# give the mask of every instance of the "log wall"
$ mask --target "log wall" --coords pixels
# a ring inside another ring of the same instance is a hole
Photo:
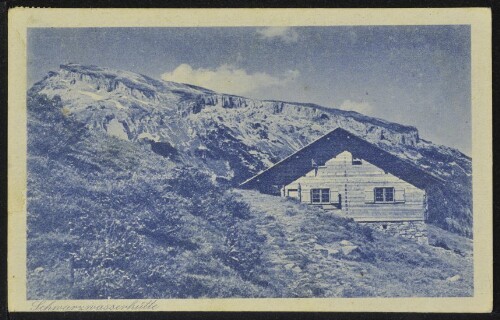
[[[327,210],[331,210],[341,213],[358,221],[370,222],[393,221],[425,221],[426,200],[425,191],[420,189],[364,160],[358,165],[353,164],[353,155],[349,152],[345,151],[316,169],[312,168],[307,174],[284,187],[281,195],[286,196],[300,197],[300,201],[314,205],[318,205]],[[374,197],[374,191],[375,187],[394,187],[394,201],[390,203],[376,203]],[[311,191],[315,188],[330,188],[330,203],[325,204],[311,204]]]

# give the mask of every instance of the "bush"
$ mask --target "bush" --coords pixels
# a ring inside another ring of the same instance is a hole
[[[447,250],[451,250],[449,246],[447,244],[443,239],[437,239],[432,245],[432,246],[437,247],[443,248],[443,249]]]
[[[78,135],[77,124],[61,114],[60,100],[48,101],[41,95],[30,101],[30,117],[38,120],[30,122],[28,152],[28,294],[30,299],[62,297],[77,299],[189,297],[211,297],[221,290],[213,290],[218,281],[207,279],[225,271],[225,279],[233,285],[226,292],[238,292],[242,295],[251,293],[238,289],[247,287],[241,277],[250,277],[260,262],[259,237],[252,228],[243,224],[251,215],[249,206],[234,195],[215,185],[208,175],[193,167],[177,165],[154,153],[144,145],[134,144],[97,133]]]

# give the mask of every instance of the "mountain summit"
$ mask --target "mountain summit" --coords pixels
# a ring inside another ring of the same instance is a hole
[[[409,161],[426,171],[442,178],[445,182],[428,191],[429,221],[450,231],[472,237],[472,204],[471,159],[455,149],[434,144],[421,138],[416,128],[393,123],[354,112],[324,107],[313,104],[259,100],[219,93],[192,85],[157,80],[138,74],[93,66],[67,64],[60,66],[60,70],[50,73],[41,81],[35,84],[28,92],[28,99],[40,97],[55,102],[52,112],[61,113],[67,118],[80,124],[89,132],[110,135],[123,140],[150,146],[153,151],[175,162],[196,166],[217,181],[235,185],[270,166],[313,141],[336,128],[342,128],[401,158]]]

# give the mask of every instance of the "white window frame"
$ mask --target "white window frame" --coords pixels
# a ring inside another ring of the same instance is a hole
[[[312,188],[310,192],[311,198],[311,203],[314,204],[327,204],[331,203],[331,193],[330,188]],[[319,201],[314,201],[313,193],[316,191],[319,191]],[[323,195],[326,194],[328,195],[328,201],[323,201]]]
[[[394,187],[375,187],[373,191],[374,197],[374,202],[377,203],[395,203],[395,191],[396,191]],[[382,190],[382,196],[383,200],[377,200],[377,192],[378,190]],[[388,189],[392,191],[392,200],[387,200]]]

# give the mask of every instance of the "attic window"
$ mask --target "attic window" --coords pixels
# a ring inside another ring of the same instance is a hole
[[[362,165],[362,160],[359,158],[354,158],[353,156],[352,161],[352,165]]]

